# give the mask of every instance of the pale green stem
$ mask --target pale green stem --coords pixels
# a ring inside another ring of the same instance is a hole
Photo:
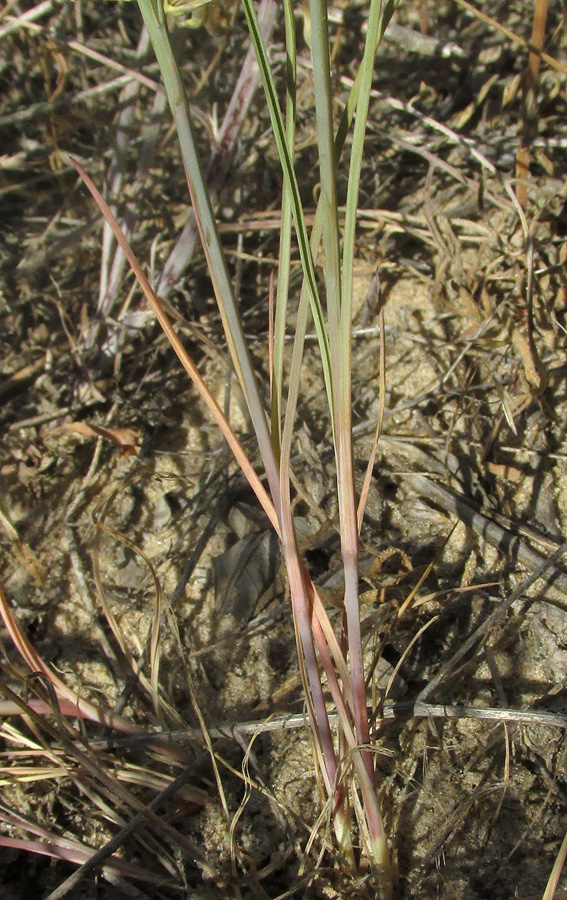
[[[252,0],[242,0],[251,36],[256,52],[275,141],[283,172],[289,190],[300,256],[313,319],[320,349],[325,384],[332,418],[334,414],[333,392],[328,341],[321,304],[318,296],[313,258],[309,243],[301,199],[291,157],[287,143],[284,124],[278,102],[275,84],[261,36]]]
[[[345,604],[355,720],[358,737],[361,743],[368,743],[369,737],[358,602],[358,529],[352,527],[356,522],[356,507],[352,451],[350,393],[351,350],[350,345],[350,317],[348,323],[341,315],[340,257],[334,133],[332,115],[332,98],[326,0],[310,0],[312,57],[321,186],[320,203],[323,211],[325,263],[329,336],[334,401],[334,430],[341,542],[345,580]],[[367,755],[368,776],[372,776],[372,759]]]
[[[341,311],[342,315],[341,334],[344,342],[350,342],[350,326],[352,311],[352,291],[357,215],[360,178],[363,156],[373,72],[377,50],[387,25],[394,11],[396,3],[389,0],[383,4],[380,0],[372,0],[370,6],[364,54],[357,78],[360,86],[357,93],[356,108],[349,168],[344,230],[343,235],[343,258],[341,298],[342,302]]]
[[[327,296],[327,310],[332,369],[337,362],[336,356],[337,348],[333,346],[335,338],[337,338],[341,303],[340,264],[340,250],[337,195],[336,190],[336,164],[332,108],[333,102],[330,69],[330,56],[328,34],[327,0],[310,0],[311,36],[311,51],[312,59],[321,191],[320,203],[323,211],[325,263],[325,280]]]
[[[287,180],[283,179],[282,212],[277,291],[277,302],[275,319],[272,406],[272,441],[278,459],[281,441],[281,428],[284,350],[290,273],[292,212],[290,191]],[[291,159],[294,155],[296,116],[296,38],[294,9],[291,0],[284,0],[284,10],[286,41],[286,141]]]
[[[228,271],[196,144],[195,136],[186,96],[171,46],[161,0],[137,0],[150,36],[163,79],[180,144],[182,156],[203,246],[219,307],[231,356],[246,399],[275,506],[279,511],[279,477],[266,418]]]
[[[389,872],[389,859],[386,839],[373,783],[368,773],[368,760],[363,762],[361,754],[356,754],[358,761],[357,766],[365,807],[369,844],[369,853],[382,873],[383,888],[386,897],[391,893],[391,876]],[[303,314],[306,301],[305,290],[301,296],[290,373],[290,384],[282,442],[282,471],[290,452],[298,390],[305,332]],[[358,102],[361,82],[361,72],[356,77],[341,118],[336,140],[336,155],[339,159]],[[346,811],[340,804],[337,809],[337,837],[347,858],[349,859]],[[315,256],[322,232],[323,207],[320,201],[317,210],[312,235],[312,251]],[[341,709],[336,693],[332,687],[334,681],[328,663],[324,666],[339,714],[339,725],[344,736],[343,723],[348,720],[349,713],[346,708]],[[318,633],[318,627],[314,625],[316,640],[323,662],[325,659],[323,635]],[[360,713],[364,704],[364,714],[366,718],[366,708],[359,692],[357,704]],[[363,684],[363,679],[358,677],[358,685]],[[342,836],[338,833],[342,827],[344,832]],[[344,750],[344,740],[341,736],[341,742]],[[346,740],[347,746],[354,746]],[[363,776],[360,767],[366,772]]]
[[[337,460],[341,546],[345,577],[345,608],[356,727],[360,744],[369,743],[369,735],[361,635],[358,590],[358,559],[359,547],[357,509],[354,485],[353,451],[352,446],[351,347],[352,291],[358,196],[373,70],[376,51],[385,26],[381,0],[371,0],[364,55],[360,69],[361,79],[354,126],[349,173],[344,233],[342,285],[342,300],[339,335],[340,347],[339,351],[340,379],[335,391],[337,402],[336,424]],[[369,775],[373,778],[373,760],[368,752],[363,756]],[[391,16],[394,4],[390,4],[391,10],[385,9],[384,15]]]

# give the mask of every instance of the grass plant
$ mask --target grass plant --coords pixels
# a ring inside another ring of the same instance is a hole
[[[98,305],[88,313],[82,267],[96,256],[74,170],[57,174],[54,186],[71,186],[65,215],[52,219],[53,194],[26,192],[26,214],[17,233],[23,247],[41,228],[52,286],[39,290],[35,262],[27,274],[13,250],[21,292],[0,315],[23,346],[5,349],[1,520],[13,558],[0,591],[6,646],[0,676],[0,848],[58,860],[48,871],[38,864],[45,900],[74,895],[81,881],[102,877],[126,896],[280,896],[305,889],[318,895],[389,896],[400,892],[382,817],[376,734],[404,749],[389,763],[387,828],[398,848],[403,895],[437,896],[449,885],[482,897],[495,875],[505,897],[545,890],[540,868],[544,848],[557,854],[544,899],[553,900],[567,853],[559,800],[567,718],[546,706],[557,701],[553,683],[566,665],[557,608],[539,622],[539,599],[560,594],[563,607],[567,581],[553,494],[564,505],[565,250],[558,89],[567,69],[541,49],[561,48],[557,12],[540,2],[521,11],[529,41],[509,29],[519,26],[518,7],[506,11],[506,26],[461,0],[450,11],[432,3],[401,9],[400,23],[385,33],[387,63],[376,69],[376,51],[396,3],[357,3],[339,24],[330,46],[326,17],[339,13],[322,1],[226,0],[234,33],[184,31],[225,9],[199,0],[139,0],[125,8],[99,3],[84,32],[106,55],[82,45],[81,3],[75,4],[76,22],[49,0],[16,17],[7,10],[0,31],[18,57],[41,34],[47,64],[20,63],[20,86],[4,98],[2,124],[29,123],[23,157],[43,183],[36,116],[84,101],[102,112],[73,142],[75,164],[105,217]],[[216,579],[218,543],[228,506],[249,504],[231,450],[282,544],[293,615],[274,597],[247,619],[247,585],[231,604],[230,590]],[[178,455],[179,374],[167,361],[166,340],[143,344],[150,312],[133,284],[123,300],[125,260],[227,443],[193,409],[182,411],[188,437]],[[299,686],[288,648],[292,620],[316,759],[320,814],[310,836],[314,778],[296,793],[291,767],[311,765],[301,735],[306,716],[281,707]],[[385,322],[368,322],[378,305],[375,289],[360,309],[353,303],[353,268],[364,269],[365,282],[379,253],[383,295],[388,299],[389,412],[385,413]],[[179,194],[168,155],[156,160],[172,111],[193,205],[189,217],[175,206]],[[280,164],[281,196],[250,216],[240,205],[250,187],[231,158],[259,179]],[[150,278],[128,244],[163,232],[163,221],[181,227],[160,275],[157,237],[152,244]],[[212,317],[198,264],[188,284],[180,282],[199,234],[220,310]],[[269,256],[246,262],[246,234],[261,232],[269,250],[270,286],[255,289],[242,273],[259,273]],[[107,120],[115,151],[107,154],[100,194],[87,173]],[[165,401],[156,423],[168,423],[147,436],[152,449],[152,471],[132,451],[142,430],[153,423],[156,393]],[[220,126],[197,96],[237,84]],[[229,412],[232,376],[218,321],[223,321],[243,411],[242,436]],[[364,540],[360,538],[378,438],[381,440],[381,476],[374,481]],[[368,441],[366,476],[355,482],[353,439]],[[196,568],[213,557],[217,609]],[[207,165],[200,164],[193,122],[213,138]],[[59,69],[61,49],[90,62],[81,72]],[[161,65],[146,72],[130,69],[137,37],[136,65],[154,51]],[[303,162],[318,159],[316,208]],[[67,435],[100,438],[91,459]],[[119,66],[120,79],[100,85],[97,66]],[[211,355],[204,362],[188,356],[183,335]],[[237,80],[245,18],[251,39]],[[161,179],[145,222],[144,191]],[[50,120],[50,134],[69,145],[60,121]],[[545,156],[557,168],[555,181],[538,169]],[[307,535],[302,505],[322,528]],[[524,532],[527,488],[535,527]],[[101,363],[119,348],[111,378]],[[300,12],[307,49],[299,45],[295,26]],[[524,66],[501,44],[524,48]],[[225,402],[210,378],[225,375]],[[45,81],[48,103],[37,103],[37,84]],[[279,262],[268,230],[279,229]],[[479,34],[495,33],[478,54]],[[87,84],[108,99],[98,107]],[[183,82],[197,84],[189,104]],[[301,861],[319,851],[319,867]]]
[[[335,125],[326,0],[311,0],[309,8],[320,183],[320,196],[314,224],[309,236],[294,168],[296,49],[294,11],[291,0],[284,2],[286,46],[286,107],[283,113],[252,0],[244,0],[244,10],[257,60],[282,171],[282,226],[275,307],[269,347],[271,396],[269,416],[263,401],[265,385],[259,385],[252,363],[198,151],[188,102],[170,43],[167,16],[161,0],[137,0],[160,67],[178,137],[192,203],[232,362],[246,401],[268,485],[268,494],[227,421],[178,339],[164,311],[111,212],[83,169],[76,164],[130,263],[171,344],[214,415],[281,541],[290,590],[299,659],[319,767],[332,808],[334,828],[342,859],[349,870],[357,870],[356,838],[353,829],[356,817],[365,860],[375,872],[384,898],[392,895],[392,873],[389,851],[378,800],[374,761],[370,740],[358,591],[359,535],[365,501],[355,493],[352,440],[351,353],[352,290],[359,184],[373,68],[378,45],[395,7],[395,2],[371,1],[363,58],[338,130]],[[291,454],[306,330],[311,317],[315,325],[326,392],[335,462],[341,549],[344,571],[344,609],[341,633],[337,636],[299,553],[292,512]],[[284,367],[284,343],[289,327],[289,262],[293,233],[299,249],[303,276],[289,371]],[[353,120],[345,220],[341,234],[337,193],[337,166]],[[325,682],[338,715],[338,734],[333,736],[326,705]],[[314,269],[321,246],[324,254],[324,289],[319,290]]]

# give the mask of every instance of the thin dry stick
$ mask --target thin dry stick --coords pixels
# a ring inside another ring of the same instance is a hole
[[[146,825],[146,816],[142,813],[137,813],[128,824],[124,827],[77,870],[63,882],[45,900],[61,900],[91,872],[101,866],[102,862],[118,850],[137,829]],[[164,802],[174,797],[177,792],[192,776],[192,772],[187,769],[176,778],[159,794],[148,803],[148,809],[155,810]]]
[[[497,624],[505,615],[508,609],[539,579],[545,577],[547,581],[554,574],[548,570],[554,569],[555,564],[567,550],[567,541],[548,559],[543,561],[533,574],[520,584],[473,633],[439,672],[419,694],[417,700],[422,702],[432,695],[461,661],[475,645],[479,643],[489,630]]]
[[[449,513],[455,515],[477,534],[485,539],[490,544],[516,561],[532,573],[542,567],[552,567],[552,563],[530,547],[522,538],[513,534],[482,513],[475,509],[467,498],[448,487],[419,474],[410,476],[418,491]],[[555,566],[547,578],[550,584],[567,594],[567,575]]]
[[[22,27],[22,23],[31,22],[51,12],[54,5],[52,0],[45,0],[18,16],[9,16],[1,15],[2,19],[8,21],[9,24],[0,28],[0,39],[17,30]],[[7,6],[3,8],[7,11]]]
[[[544,62],[552,68],[564,75],[567,75],[567,66],[563,64],[548,54],[544,52],[534,44],[529,42],[493,18],[479,10],[466,0],[455,0],[456,3],[466,9],[476,17],[504,35],[514,43],[520,45],[539,57]]]
[[[556,859],[545,890],[543,895],[542,900],[552,900],[556,896],[557,887],[559,880],[567,855],[567,832],[566,832]]]
[[[531,46],[535,49],[530,51],[527,68],[524,75],[522,111],[522,117],[519,127],[522,141],[517,153],[516,175],[518,180],[517,189],[518,200],[524,209],[527,205],[530,152],[530,145],[537,130],[537,100],[535,91],[541,62],[541,50],[544,39],[548,5],[547,0],[536,0],[532,30]]]
[[[457,719],[465,718],[524,725],[537,725],[567,731],[567,715],[541,710],[524,710],[487,707],[476,707],[464,704],[433,704],[417,700],[385,702],[375,719],[375,724],[396,719],[421,718]],[[148,743],[188,743],[202,745],[203,737],[200,729],[187,729],[178,731],[150,732],[126,738],[105,738],[89,741],[90,749],[104,751],[129,750]],[[304,713],[299,713],[271,718],[263,722],[253,721],[240,723],[230,726],[208,728],[209,737],[214,740],[236,739],[240,736],[300,729],[310,727]],[[337,720],[337,713],[329,712],[329,720],[333,725]]]
[[[138,81],[143,85],[153,90],[161,90],[161,86],[145,75],[124,65],[118,61],[74,40],[68,41],[62,41],[49,34],[49,40],[58,47],[71,50],[114,70],[121,72]],[[34,34],[47,32],[45,27],[19,17],[8,16],[7,21],[14,24],[16,28],[23,27]],[[49,101],[46,106],[51,107]]]

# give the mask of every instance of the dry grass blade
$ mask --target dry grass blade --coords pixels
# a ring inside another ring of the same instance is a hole
[[[36,651],[21,629],[8,603],[3,591],[0,586],[0,614],[14,644],[22,656],[32,673],[39,672],[46,676],[48,684],[56,697],[59,714],[75,716],[86,719],[128,734],[134,734],[138,731],[137,727],[126,719],[110,711],[104,710],[100,707],[78,696],[49,668]],[[165,756],[183,762],[187,760],[186,754],[165,750]],[[41,701],[30,708],[39,713],[44,711],[46,705]],[[11,691],[15,704],[20,700]]]
[[[506,599],[501,602],[497,608],[473,633],[467,640],[463,642],[459,649],[420,693],[417,699],[421,701],[425,700],[433,694],[446,678],[449,673],[454,670],[458,664],[506,614],[507,610],[520,598],[525,595],[526,590],[541,578],[547,580],[553,577],[554,564],[561,559],[567,550],[567,541],[558,550],[547,559],[542,561],[535,571],[516,588]]]
[[[542,51],[541,47],[536,42],[531,43],[526,40],[504,25],[482,11],[466,0],[455,0],[456,3],[466,9],[474,16],[487,24],[507,37],[513,43],[528,49],[533,56],[539,58],[551,67],[564,75],[567,75],[567,67],[559,60]]]
[[[129,837],[145,824],[145,815],[140,812],[103,847],[99,849],[83,862],[80,868],[62,883],[46,900],[61,900],[93,871],[104,864],[104,860],[120,849]],[[163,791],[150,802],[148,809],[158,809],[161,804],[174,797],[179,790],[184,787],[191,775],[186,771],[173,780]]]
[[[154,814],[122,785],[122,777],[116,777],[100,754],[93,754],[87,744],[86,749],[81,749],[76,735],[67,726],[58,714],[55,697],[53,711],[57,724],[57,728],[22,702],[22,710],[30,720],[30,726],[44,746],[43,753],[50,759],[61,760],[59,772],[47,771],[36,771],[35,775],[44,778],[52,778],[55,774],[73,780],[81,792],[97,806],[109,821],[117,821],[116,801],[124,803],[124,812],[128,817],[128,808],[133,806],[142,812],[141,821],[137,820],[138,826]],[[99,857],[89,848],[82,847],[76,842],[63,843],[58,838],[47,835],[48,840],[27,845],[30,850],[37,853],[45,852],[58,858],[69,860],[86,867],[86,873],[97,865]],[[67,755],[50,751],[46,741],[61,739]],[[12,765],[9,769],[13,780],[25,782],[27,778],[26,770],[19,771]],[[178,833],[168,825],[166,820],[153,816],[154,825],[161,821],[161,830],[171,836]],[[175,792],[184,791],[184,782],[188,776],[187,770],[175,784]],[[156,876],[141,870],[142,879],[155,883]],[[128,863],[121,870],[118,862],[115,867],[121,874],[132,875]],[[4,685],[3,689],[14,701],[19,702],[15,694]],[[153,837],[149,841],[153,853],[159,858]],[[45,839],[46,833],[32,826],[33,832]],[[140,782],[139,775],[134,771],[130,780],[136,783]],[[155,799],[154,806],[162,801],[163,791]],[[188,842],[179,834],[179,840],[187,848]],[[172,792],[169,782],[165,793]],[[120,844],[112,844],[111,853]],[[5,811],[2,817],[6,820],[10,818]],[[126,830],[128,834],[137,829]],[[105,855],[101,854],[100,859],[104,859]],[[141,783],[147,783],[147,777]],[[31,830],[25,825],[25,830]],[[148,843],[142,840],[142,845]]]
[[[58,835],[52,835],[48,841],[34,841],[27,839],[12,838],[0,836],[0,846],[13,849],[22,850],[32,854],[43,855],[79,866],[79,873],[87,865],[86,873],[91,870],[90,863],[97,856],[97,852],[90,848],[83,847],[77,842],[63,846]],[[118,858],[101,865],[98,861],[92,865],[92,869],[100,867],[104,876],[115,874],[164,889],[171,885],[169,879],[157,875],[139,865]],[[64,897],[67,892],[61,893],[52,892],[50,896],[51,900]]]
[[[95,519],[97,534],[93,550],[93,573],[99,601],[114,637],[128,665],[142,686],[148,691],[158,718],[162,723],[170,710],[160,692],[159,677],[162,608],[163,604],[161,586],[155,570],[150,560],[137,545],[108,526],[105,519],[116,496],[113,492]],[[150,668],[150,679],[148,680],[128,649],[123,634],[106,598],[100,571],[101,538],[104,533],[109,534],[130,548],[137,557],[142,560],[152,577],[154,588],[155,600],[149,637],[150,654],[149,658]]]
[[[76,40],[62,42],[62,48],[66,48],[95,61],[108,68],[124,73],[127,77],[128,81],[135,80],[154,91],[159,89],[159,85],[147,76],[122,64],[116,60],[93,49]],[[6,18],[9,24],[14,30],[22,27],[36,34],[44,31],[43,27],[33,22],[29,17],[19,16],[7,16]],[[52,36],[50,40],[57,41]]]
[[[58,696],[82,716],[89,719],[125,732],[133,733],[136,729],[130,723],[120,717],[105,711],[91,703],[75,695],[65,684],[46,664],[37,653],[21,629],[10,607],[1,587],[0,588],[0,612],[6,628],[14,644],[32,672],[42,672],[53,686]]]
[[[267,493],[230,425],[190,358],[170,323],[162,304],[149,283],[110,209],[84,169],[76,160],[72,160],[77,171],[88,188],[112,230],[116,239],[128,260],[144,293],[172,347],[215,419],[249,483],[276,532],[278,524],[273,505]]]
[[[537,0],[535,7],[532,29],[531,46],[527,67],[524,74],[523,93],[523,112],[520,130],[522,137],[522,143],[518,150],[516,172],[518,181],[517,192],[519,202],[525,209],[528,199],[528,184],[531,141],[537,132],[538,117],[536,89],[541,59],[541,52],[544,41],[548,7],[547,0]]]
[[[563,893],[557,891],[559,881],[567,856],[567,832],[564,837],[545,890],[541,900],[553,900],[558,897],[558,893]]]
[[[229,172],[230,162],[233,155],[239,134],[249,114],[250,106],[259,83],[259,73],[257,69],[253,48],[250,47],[247,52],[235,87],[224,117],[219,129],[217,145],[212,149],[211,158],[209,162],[207,181],[213,203],[218,197],[222,182]],[[167,297],[189,266],[198,235],[198,231],[194,215],[191,210],[188,220],[167,259],[158,283],[157,294],[161,297]],[[260,26],[264,40],[269,44],[276,22],[277,3],[273,0],[262,0],[258,12]]]
[[[547,560],[539,553],[531,548],[524,539],[501,526],[489,516],[475,509],[467,498],[447,487],[422,475],[416,474],[412,478],[419,492],[433,502],[439,505],[449,513],[456,516],[470,528],[510,558],[516,559],[518,563],[531,572],[548,570],[547,581],[567,596],[567,575],[551,562],[560,558],[561,554],[554,554],[551,560]]]

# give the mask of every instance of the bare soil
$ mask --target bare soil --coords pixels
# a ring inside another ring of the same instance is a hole
[[[151,53],[135,60],[141,24],[136,4],[88,3],[50,6],[31,29],[5,15],[0,24],[1,245],[0,488],[2,584],[10,607],[39,656],[80,696],[121,715],[141,731],[137,738],[53,712],[32,718],[5,714],[0,732],[0,836],[47,843],[49,835],[99,850],[184,771],[187,784],[155,808],[162,824],[141,819],[121,841],[116,857],[156,876],[152,885],[119,868],[89,871],[66,897],[374,897],[377,891],[369,873],[345,874],[333,846],[303,711],[292,620],[277,547],[241,476],[127,273],[121,277],[110,310],[99,311],[102,222],[64,153],[75,155],[134,225],[133,246],[156,282],[188,212],[186,188],[168,113],[154,110],[155,91],[146,84],[129,96],[126,76],[71,45],[71,40],[158,81]],[[361,599],[383,807],[403,897],[498,900],[541,897],[566,829],[565,728],[567,724],[567,573],[559,555],[531,585],[525,583],[559,548],[567,535],[566,252],[567,37],[559,4],[549,9],[544,49],[560,67],[543,60],[533,95],[522,94],[529,51],[457,3],[403,3],[377,59],[361,194],[353,354],[356,461],[361,484],[379,413],[380,305],[385,316],[386,412],[363,532]],[[277,250],[281,179],[261,95],[258,91],[221,182],[218,214],[256,366],[267,385],[268,290]],[[308,342],[296,437],[297,521],[307,562],[339,626],[341,588],[332,454],[315,341]],[[247,48],[243,15],[230,8],[220,23],[174,36],[207,161]],[[229,364],[203,256],[198,250],[168,296],[180,334],[252,455],[256,453]],[[0,881],[8,898],[49,897],[78,867],[15,844],[0,847]],[[308,48],[301,47],[298,172],[307,208],[317,190],[313,100]],[[364,6],[351,5],[333,26],[338,117],[362,51]],[[44,676],[33,676],[4,630],[0,693],[55,703]],[[531,39],[533,4],[481,2],[476,6],[525,40]],[[140,151],[153,108],[158,140],[152,163],[139,178]],[[517,202],[517,152],[523,145],[528,153],[527,197]],[[158,683],[152,683],[151,633],[158,625],[162,641]],[[280,80],[285,61],[280,21],[272,37],[272,58]],[[147,734],[172,733],[161,749]],[[32,7],[14,4],[10,16]]]

